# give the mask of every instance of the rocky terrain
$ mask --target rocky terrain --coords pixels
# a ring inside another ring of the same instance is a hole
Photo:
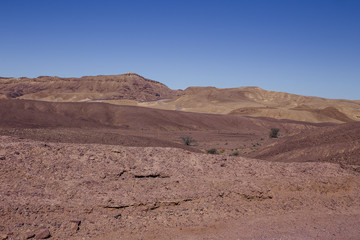
[[[217,89],[213,88],[190,88],[182,92],[169,89],[160,83],[133,74],[87,77],[77,79],[68,79],[53,77],[41,77],[34,79],[0,79],[0,240],[25,239],[360,239],[360,124],[356,119],[359,102],[354,101],[313,98],[266,91],[258,88]],[[279,130],[277,137],[270,137],[271,128]]]
[[[52,143],[1,136],[0,184],[0,232],[9,238],[18,239],[40,238],[48,234],[53,239],[222,239],[358,239],[360,232],[360,205],[358,201],[360,192],[360,181],[359,172],[330,163],[289,163],[269,162],[252,159],[190,152],[182,149],[150,147],[126,147],[113,145]]]

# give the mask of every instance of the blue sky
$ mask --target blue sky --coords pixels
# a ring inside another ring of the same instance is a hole
[[[135,72],[145,77],[159,81],[174,89],[195,86],[235,87],[246,86],[258,86],[264,89],[331,98],[360,99],[360,1],[342,0],[251,0],[161,1],[67,0],[0,0],[0,76],[18,77],[22,76],[33,77],[44,75],[68,77],[78,77],[86,75],[117,74],[128,72]]]

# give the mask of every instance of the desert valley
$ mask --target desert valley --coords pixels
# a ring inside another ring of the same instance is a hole
[[[265,90],[258,87],[223,88],[207,87],[190,87],[184,90],[174,90],[161,83],[132,73],[117,75],[88,76],[80,78],[42,77],[32,78],[0,78],[0,239],[237,239],[360,239],[360,101],[319,98]]]

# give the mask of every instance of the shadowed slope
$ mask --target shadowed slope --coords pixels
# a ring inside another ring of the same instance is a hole
[[[315,161],[322,161],[339,163],[344,164],[355,164],[360,165],[360,122],[355,122],[336,126],[332,126],[306,131],[294,136],[285,137],[281,139],[261,150],[250,154],[251,157],[275,161],[292,162]]]
[[[281,121],[273,119],[261,118],[250,118],[237,116],[195,113],[163,110],[129,106],[124,106],[101,103],[60,103],[36,101],[24,100],[0,100],[0,126],[13,127],[111,127],[144,130],[164,130],[168,131],[177,130],[210,130],[237,131],[237,129],[246,129],[250,132],[263,131],[267,131],[271,127],[281,127],[285,133],[288,130],[312,128],[318,126],[313,124],[293,121]]]

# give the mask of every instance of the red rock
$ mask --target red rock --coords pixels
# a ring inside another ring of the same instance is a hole
[[[30,232],[26,234],[25,239],[30,239],[35,237],[35,234],[31,232]]]
[[[71,229],[76,232],[77,231],[79,230],[79,225],[80,227],[81,221],[79,220],[73,220],[69,221],[71,222]]]
[[[6,235],[0,235],[0,240],[4,240],[8,239],[8,236]]]
[[[40,232],[41,233],[36,234],[36,239],[46,239],[51,237],[50,231],[47,229],[44,230]]]

